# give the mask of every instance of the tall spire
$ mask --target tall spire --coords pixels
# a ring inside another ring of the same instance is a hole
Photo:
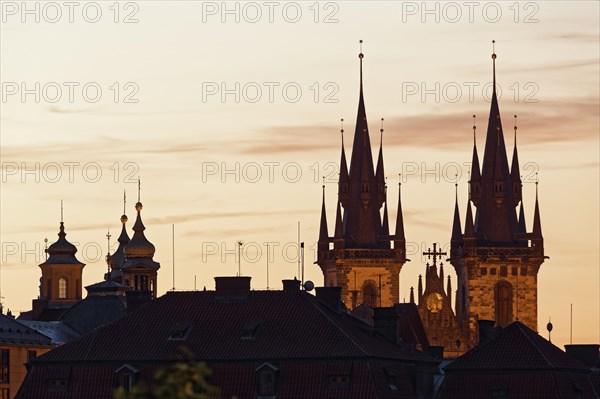
[[[395,234],[396,240],[400,240],[405,241],[405,236],[403,220],[403,216],[401,198],[401,174],[398,175],[400,180],[398,184],[399,189],[398,200],[397,214],[396,227]]]
[[[459,184],[455,183],[455,204],[453,224],[451,240],[452,243],[460,243],[462,240],[462,229],[460,219],[458,201],[457,188]]]
[[[515,207],[515,196],[509,169],[495,85],[492,96],[481,175],[480,192],[478,201],[473,201],[477,209],[475,229],[478,233],[482,233],[482,237],[488,245],[494,245],[515,242],[515,235],[517,231],[517,217]],[[494,83],[496,79],[495,65],[497,57],[494,51],[492,55],[494,70]]]
[[[526,224],[524,210],[523,202],[521,200],[520,207],[518,225],[518,232],[521,233],[526,233]]]
[[[381,118],[380,139],[380,145],[377,164],[376,171],[376,177],[378,193],[378,207],[386,201],[386,197],[385,186],[386,184],[385,179],[382,142],[383,140],[383,131],[384,133],[383,124],[384,120],[385,119]]]
[[[481,185],[480,182],[481,178],[480,167],[478,156],[476,141],[476,115],[473,115],[473,151],[471,167],[470,180],[469,182],[470,186],[470,198],[476,206],[479,202]]]
[[[423,288],[422,275],[419,275],[418,280],[418,296],[419,304],[421,303],[423,294]]]
[[[320,243],[328,243],[329,238],[328,231],[326,214],[325,201],[325,186],[323,183],[322,190],[322,205],[320,225],[319,242]]]
[[[451,284],[451,277],[449,274],[447,277],[447,295],[450,297],[452,293]]]
[[[343,222],[341,209],[341,205],[340,201],[337,201],[336,214],[336,218],[334,236],[334,240],[343,243],[344,238],[343,227]]]
[[[474,229],[473,219],[470,200],[469,202],[468,200],[467,206],[467,210],[465,224],[465,229],[464,238],[475,238]]]
[[[517,115],[514,115],[514,146],[512,159],[511,172],[511,178],[513,185],[513,190],[515,198],[515,207],[522,199],[522,193],[521,191],[522,187],[522,183],[520,175],[520,170],[518,157],[517,144]]]
[[[349,191],[349,177],[344,145],[344,131],[343,124],[344,120],[342,117],[341,122],[341,127],[340,131],[341,135],[341,151],[340,172],[338,186],[338,198],[344,207],[346,206],[348,199]]]
[[[410,291],[410,303],[415,303],[414,291],[414,287],[411,286]]]
[[[380,199],[374,168],[364,101],[363,92],[362,65],[364,56],[362,51],[359,55],[360,65],[360,85],[359,100],[352,152],[350,165],[347,203],[342,202],[344,209],[345,229],[344,233],[348,240],[347,245],[354,248],[383,248],[386,244],[378,240],[381,227],[381,217],[380,210],[383,203]]]
[[[536,181],[536,193],[535,208],[534,212],[533,231],[533,237],[536,239],[543,239],[542,231],[541,226],[541,221],[539,208],[538,197],[538,181]]]
[[[387,204],[387,200],[384,205],[384,210],[382,226],[380,235],[381,235],[384,240],[388,240],[390,232],[389,231],[388,211]]]

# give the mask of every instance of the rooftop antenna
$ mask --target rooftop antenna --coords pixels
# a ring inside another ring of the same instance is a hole
[[[243,243],[241,240],[237,242],[238,246],[238,277],[241,276],[241,248],[243,244]]]
[[[301,250],[301,285],[303,288],[304,290],[304,242],[301,242],[300,246]]]
[[[108,227],[106,236],[107,240],[107,253],[106,257],[107,261],[107,272],[110,273],[110,240],[111,236],[109,228]]]
[[[549,334],[549,340],[551,343],[551,333],[553,329],[553,323],[552,325],[551,320],[549,316],[549,323],[548,321],[546,328],[547,326],[547,330]]]
[[[172,275],[172,285],[173,283],[172,291],[175,291],[175,226],[176,225],[172,224],[172,268],[173,266]]]
[[[573,305],[571,302],[570,307],[570,343],[572,346],[573,340]]]
[[[297,268],[298,268],[297,272],[297,276],[300,277],[301,272],[300,268],[301,270],[300,247],[300,221],[298,221],[297,224],[297,242],[298,246],[297,253],[297,258],[298,264]]]
[[[269,289],[269,245],[267,241],[266,245],[267,249],[266,264],[266,287],[268,291]]]

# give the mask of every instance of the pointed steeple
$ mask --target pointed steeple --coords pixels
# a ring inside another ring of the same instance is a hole
[[[378,193],[378,206],[381,206],[386,200],[386,192],[385,187],[386,185],[384,169],[383,152],[382,142],[383,138],[383,123],[384,119],[381,117],[380,140],[380,145],[376,170],[376,177]]]
[[[449,274],[447,277],[447,288],[446,292],[448,296],[451,296],[452,292],[451,283],[451,277]]]
[[[538,183],[536,180],[536,195],[534,215],[533,228],[532,234],[533,238],[539,240],[543,240],[542,230],[541,225],[541,220],[539,208],[538,195]]]
[[[467,239],[471,239],[475,238],[474,229],[473,219],[472,214],[471,205],[470,201],[468,201],[467,206],[467,210],[465,224],[465,229],[464,238]]]
[[[476,115],[473,115],[473,151],[471,167],[470,180],[470,198],[474,203],[477,206],[480,197],[481,183],[481,178],[480,167],[477,149],[476,140]]]
[[[524,210],[523,202],[521,200],[519,215],[518,228],[518,232],[521,233],[526,233],[526,224]]]
[[[341,127],[340,131],[341,135],[341,151],[340,170],[338,188],[338,197],[343,206],[346,207],[348,199],[349,193],[349,176],[346,158],[345,154],[344,141],[344,136],[343,119],[341,119]]]
[[[477,208],[475,230],[483,236],[489,245],[514,242],[517,229],[517,218],[514,199],[512,181],[510,175],[496,91],[496,78],[495,69],[496,55],[492,54],[493,64],[494,84],[489,117],[481,177],[481,188],[479,201],[475,204]]]
[[[382,226],[380,236],[382,236],[382,238],[388,242],[389,238],[388,238],[390,233],[389,228],[388,214],[387,201],[386,201],[384,205],[384,210]]]
[[[320,243],[328,243],[329,239],[327,223],[325,203],[325,185],[323,184],[322,188],[323,192],[322,197],[322,205],[320,225],[319,242]]]
[[[452,234],[451,239],[451,243],[458,244],[462,241],[462,229],[460,219],[458,203],[457,188],[459,184],[455,183],[455,205],[453,223]]]
[[[419,305],[422,301],[423,293],[423,288],[422,275],[419,275],[418,284],[418,295]]]
[[[515,207],[522,199],[522,193],[521,191],[522,187],[522,183],[520,175],[520,170],[518,157],[517,144],[517,115],[514,115],[515,120],[514,131],[514,146],[512,159],[511,172],[511,178],[513,186],[513,190],[515,202]]]
[[[398,184],[399,190],[398,199],[397,216],[395,230],[395,240],[400,241],[405,241],[405,236],[403,220],[403,216],[401,198],[401,181]],[[401,175],[400,178],[401,179]]]
[[[341,209],[341,204],[338,200],[336,210],[336,218],[334,236],[334,244],[336,249],[342,249],[344,245],[343,221]]]
[[[439,278],[442,282],[443,285],[444,274],[444,271],[443,264],[444,263],[440,262],[440,269]]]
[[[411,286],[410,291],[410,303],[415,303],[414,291],[414,287]]]
[[[381,227],[381,219],[380,210],[382,203],[379,199],[377,184],[374,168],[363,94],[362,75],[362,65],[364,56],[361,51],[359,55],[360,65],[360,85],[359,100],[353,146],[349,171],[348,198],[347,204],[341,203],[344,207],[345,229],[345,235],[347,239],[347,246],[353,248],[384,248],[386,244],[378,240]]]

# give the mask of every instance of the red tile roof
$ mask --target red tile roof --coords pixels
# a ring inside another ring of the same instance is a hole
[[[501,397],[505,392],[510,399],[550,398],[576,398],[577,393],[581,394],[581,399],[598,399],[591,383],[590,372],[582,363],[567,354],[521,323],[515,322],[498,332],[496,337],[474,348],[445,367],[446,374],[439,393],[438,399],[488,398]]]
[[[398,346],[361,321],[343,312],[337,312],[305,291],[251,291],[246,298],[221,298],[214,291],[192,292],[171,292],[122,318],[95,330],[78,340],[55,349],[32,361],[32,367],[17,398],[55,399],[78,398],[110,398],[116,383],[115,370],[124,364],[130,364],[140,370],[140,378],[149,382],[156,368],[173,363],[181,346],[187,347],[196,359],[207,361],[213,372],[209,382],[222,389],[223,397],[256,398],[256,368],[267,362],[278,368],[283,379],[276,397],[281,398],[410,398],[415,396],[415,364],[435,367],[437,361],[407,345]],[[61,395],[46,392],[45,383],[49,372],[68,375],[70,389]],[[350,387],[334,389],[329,385],[328,376],[351,373]]]

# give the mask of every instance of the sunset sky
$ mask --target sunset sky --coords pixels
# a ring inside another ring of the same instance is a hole
[[[486,2],[428,2],[426,11],[422,2],[255,2],[148,1],[79,3],[72,9],[29,1],[29,14],[19,2],[3,1],[0,42],[2,94],[0,118],[2,175],[0,199],[1,285],[2,304],[14,312],[27,311],[37,294],[45,239],[56,241],[62,198],[67,239],[79,246],[78,259],[85,263],[84,286],[101,280],[106,270],[107,228],[111,233],[111,252],[115,250],[123,206],[123,190],[127,190],[127,214],[133,226],[139,176],[146,236],[157,248],[154,259],[161,263],[158,282],[159,295],[172,288],[172,224],[175,228],[176,289],[188,290],[214,287],[213,276],[237,274],[236,241],[243,240],[242,274],[252,276],[253,289],[266,289],[266,242],[271,242],[270,287],[280,289],[282,279],[297,275],[297,223],[301,222],[301,240],[307,243],[305,277],[321,285],[322,273],[314,261],[320,211],[322,175],[325,179],[328,216],[332,234],[340,147],[340,118],[345,118],[345,147],[349,158],[358,102],[359,74],[359,39],[363,39],[364,94],[374,156],[378,149],[380,120],[385,117],[383,139],[391,221],[395,221],[399,173],[403,173],[402,198],[409,259],[400,274],[402,302],[426,266],[420,253],[435,242],[447,247],[450,238],[456,173],[461,218],[464,223],[469,165],[473,143],[472,115],[476,113],[478,146],[483,149],[492,79],[492,40],[496,40],[498,86],[502,91],[500,107],[509,157],[513,147],[513,115],[518,115],[517,140],[524,184],[524,202],[528,230],[532,225],[536,172],[547,260],[539,272],[538,330],[545,337],[549,317],[554,325],[552,340],[560,346],[569,342],[570,303],[573,307],[573,343],[600,342],[599,173],[600,70],[599,9],[598,1]]]

